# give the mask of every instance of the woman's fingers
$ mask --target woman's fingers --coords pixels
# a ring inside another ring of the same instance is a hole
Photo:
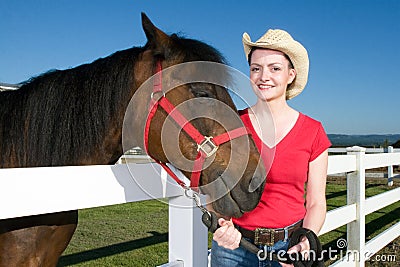
[[[226,220],[222,218],[221,217],[218,221],[218,222],[220,226],[215,232],[213,236],[213,238],[218,244],[220,246],[230,249],[235,249],[239,247],[240,240],[241,238],[241,234],[234,226],[232,221],[230,220]]]
[[[287,253],[300,252],[302,255],[304,259],[308,259],[310,254],[310,244],[308,239],[304,236],[299,243],[288,249]]]

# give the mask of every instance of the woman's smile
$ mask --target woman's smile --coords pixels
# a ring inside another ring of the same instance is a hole
[[[273,85],[261,84],[259,84],[258,87],[260,90],[265,91],[263,90],[268,90],[274,87]]]

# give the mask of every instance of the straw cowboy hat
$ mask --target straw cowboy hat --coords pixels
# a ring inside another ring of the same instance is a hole
[[[286,99],[290,99],[296,96],[302,92],[307,82],[308,77],[309,63],[308,54],[305,48],[298,42],[293,39],[290,34],[285,31],[277,29],[276,30],[270,29],[258,40],[256,42],[252,42],[249,35],[246,33],[243,34],[242,43],[243,41],[244,51],[247,59],[252,48],[257,47],[281,51],[289,57],[297,74],[295,80],[288,86],[286,94]]]

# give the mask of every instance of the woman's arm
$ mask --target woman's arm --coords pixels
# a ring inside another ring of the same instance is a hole
[[[325,193],[327,172],[328,160],[328,150],[326,150],[318,156],[315,160],[309,163],[309,169],[308,180],[306,188],[306,214],[303,223],[303,227],[311,230],[318,234],[324,223],[326,214],[326,202]],[[288,250],[288,252],[300,252],[304,255],[306,255],[310,248],[307,238],[303,237],[302,241]],[[292,266],[294,265],[285,264],[282,263],[280,264],[285,267]]]
[[[303,227],[313,230],[317,235],[324,224],[326,212],[326,202],[325,193],[327,172],[328,160],[328,150],[326,150],[318,156],[315,160],[309,163],[309,169],[308,180],[306,188],[306,214],[303,223]]]

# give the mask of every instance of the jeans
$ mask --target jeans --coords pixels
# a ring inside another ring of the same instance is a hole
[[[211,259],[211,267],[279,267],[282,265],[276,261],[271,261],[268,259],[263,260],[259,260],[258,256],[252,253],[241,247],[234,250],[227,249],[218,245],[216,241],[212,240]],[[277,252],[282,250],[287,251],[289,243],[289,239],[285,241],[280,241],[276,242],[273,246],[259,246],[259,248],[268,251],[272,251]]]

